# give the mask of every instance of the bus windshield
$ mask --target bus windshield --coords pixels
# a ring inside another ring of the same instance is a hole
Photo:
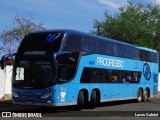
[[[50,55],[54,53],[54,52],[58,52],[60,48],[61,43],[64,35],[62,33],[58,32],[52,32],[48,33],[34,33],[30,34],[25,37],[24,38],[20,45],[20,46],[17,52],[18,55]]]
[[[27,89],[40,89],[48,87],[54,84],[55,84],[54,77],[54,73],[53,62],[49,59],[44,60],[26,59],[20,59],[22,60],[17,60],[13,73],[13,87]]]

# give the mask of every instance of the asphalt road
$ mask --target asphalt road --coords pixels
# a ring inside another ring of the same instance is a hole
[[[37,106],[27,106],[17,105],[9,103],[0,103],[0,116],[2,116],[2,112],[11,112],[14,117],[16,117],[16,115],[25,115],[31,113],[40,113],[36,115],[38,116],[47,117],[153,117],[153,116],[158,118],[159,120],[160,118],[160,97],[158,98],[153,98],[148,101],[149,102],[134,103],[136,102],[132,100],[120,101],[110,102],[102,103],[94,109],[90,109],[86,108],[80,111],[75,111],[75,107],[71,106],[69,107],[51,108],[45,108]]]

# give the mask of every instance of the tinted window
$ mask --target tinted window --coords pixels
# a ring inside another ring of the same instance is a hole
[[[81,41],[82,43],[82,38],[79,36],[73,35],[71,35],[67,37],[64,43],[64,45],[62,49],[62,50],[67,51],[79,51],[77,52],[81,51],[81,43],[82,45]]]
[[[113,44],[112,43],[108,43],[107,46],[107,51],[106,49],[107,53],[106,51],[107,55],[109,55],[113,56]]]
[[[12,83],[15,88],[33,89],[47,88],[47,87],[52,85],[56,83],[54,78],[54,74],[55,72],[53,68],[52,61],[50,58],[45,57],[42,61],[42,57],[40,61],[37,57],[37,59],[28,59],[26,57],[23,61],[23,59],[19,60],[16,61],[15,66],[13,70],[13,79]]]
[[[121,71],[117,70],[112,70],[111,73],[111,82],[114,83],[120,83],[122,78],[121,77]]]
[[[108,46],[107,42],[103,41],[99,41],[98,44],[97,48],[98,46],[99,50],[99,52],[98,50],[99,54],[108,54],[108,56],[110,52],[108,50],[109,46]]]
[[[126,58],[133,59],[137,58],[136,57],[136,49],[130,47],[126,47],[125,50],[126,54]]]
[[[48,32],[46,33],[34,33],[30,34],[24,38],[20,45],[20,46],[17,53],[19,55],[46,55],[53,54],[53,52],[58,52],[60,48],[61,42],[63,38],[63,34],[61,33]]]
[[[140,72],[130,71],[123,71],[123,80],[125,80],[125,82],[134,83],[139,83],[140,82],[141,74]]]
[[[150,52],[149,53],[149,61],[153,62],[157,62],[158,60],[158,53]]]
[[[97,41],[95,39],[87,38],[88,37],[84,38],[86,37],[82,38],[82,51],[90,53],[98,53],[99,50],[97,45]]]
[[[140,82],[141,74],[140,72],[131,71],[115,70],[100,69],[98,68],[84,68],[84,70],[83,70],[80,82],[83,83],[123,83],[127,82],[132,83],[138,83]]]
[[[59,82],[64,82],[69,81],[73,78],[75,74],[75,69],[76,71],[75,67],[67,65],[58,65],[58,73],[57,71],[58,75],[57,73],[57,78]]]
[[[111,72],[109,70],[101,69],[99,69],[100,73],[100,82],[103,83],[110,83],[111,81],[110,82]]]

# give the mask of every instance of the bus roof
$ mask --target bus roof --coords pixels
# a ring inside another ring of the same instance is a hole
[[[69,35],[78,35],[86,37],[92,38],[103,41],[107,41],[113,43],[126,46],[131,47],[135,47],[135,48],[148,51],[155,52],[157,53],[157,51],[149,48],[143,47],[136,45],[128,43],[121,41],[116,40],[105,37],[99,36],[89,33],[81,32],[76,30],[66,29],[51,29],[53,30],[49,30],[37,31],[29,33],[31,34],[35,34],[46,33],[50,32],[48,33],[53,32],[58,32]]]

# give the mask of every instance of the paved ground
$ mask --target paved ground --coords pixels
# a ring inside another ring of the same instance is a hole
[[[149,100],[148,102],[136,103],[132,100],[123,101],[109,102],[100,104],[99,106],[94,109],[84,109],[81,111],[76,111],[75,112],[74,107],[70,107],[52,108],[43,108],[36,106],[24,106],[11,104],[11,102],[9,101],[4,102],[0,102],[0,116],[2,116],[2,112],[21,113],[41,113],[42,117],[102,117],[100,118],[109,117],[138,117],[138,119],[141,115],[141,118],[150,115],[150,117],[156,116],[158,113],[158,119],[160,119],[160,96],[159,96]],[[154,116],[151,116],[152,115]]]

